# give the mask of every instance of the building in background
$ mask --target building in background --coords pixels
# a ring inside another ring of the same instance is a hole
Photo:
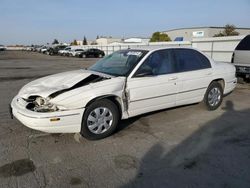
[[[203,38],[212,37],[216,34],[220,33],[221,32],[226,28],[224,27],[194,27],[190,28],[183,28],[170,30],[164,31],[161,32],[167,34],[171,39],[173,41],[190,41],[194,38]],[[236,28],[235,31],[236,31],[240,34],[238,35],[246,35],[250,34],[250,28]]]
[[[77,40],[77,45],[81,46],[82,44],[83,46],[83,40]],[[87,44],[90,45],[94,42],[96,41],[91,40],[87,40]]]
[[[99,45],[105,46],[115,42],[122,42],[122,39],[118,38],[106,37],[103,37],[96,39],[96,44]]]
[[[76,43],[77,41],[77,45],[83,45],[83,40],[77,40]]]
[[[136,37],[134,37],[132,38],[123,39],[125,40],[122,42],[127,43],[139,43],[148,44],[150,40],[150,38],[146,38]]]

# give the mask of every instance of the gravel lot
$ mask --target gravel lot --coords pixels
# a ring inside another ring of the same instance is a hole
[[[212,112],[206,111],[202,104],[197,104],[165,110],[137,117],[121,122],[119,130],[111,137],[97,141],[89,141],[76,134],[47,134],[27,128],[16,120],[10,119],[8,112],[8,104],[22,86],[34,79],[50,74],[87,67],[98,59],[81,59],[49,56],[30,52],[10,52],[0,52],[0,187],[134,187],[172,187],[176,188],[193,187],[199,188],[204,187],[250,187],[250,84],[239,85],[233,93],[225,97],[221,108]]]

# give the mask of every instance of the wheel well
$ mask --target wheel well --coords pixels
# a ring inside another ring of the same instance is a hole
[[[225,86],[225,82],[224,79],[220,78],[215,80],[214,80],[210,83],[215,82],[219,83],[222,87],[224,91]]]
[[[96,101],[104,99],[107,99],[113,102],[117,107],[118,108],[120,117],[122,117],[122,109],[121,105],[119,101],[119,97],[112,95],[104,95],[106,96],[101,96],[93,99],[87,103],[85,107],[87,108],[90,104]]]

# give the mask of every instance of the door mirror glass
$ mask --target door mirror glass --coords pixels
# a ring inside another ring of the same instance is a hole
[[[152,69],[148,66],[143,66],[139,69],[138,70],[135,75],[135,77],[139,77],[152,76],[153,74],[153,73]]]

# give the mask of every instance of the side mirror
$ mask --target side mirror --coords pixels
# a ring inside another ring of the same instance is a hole
[[[153,70],[152,72],[151,68],[143,68],[139,69],[135,74],[135,77],[142,77],[149,76],[153,76]]]

